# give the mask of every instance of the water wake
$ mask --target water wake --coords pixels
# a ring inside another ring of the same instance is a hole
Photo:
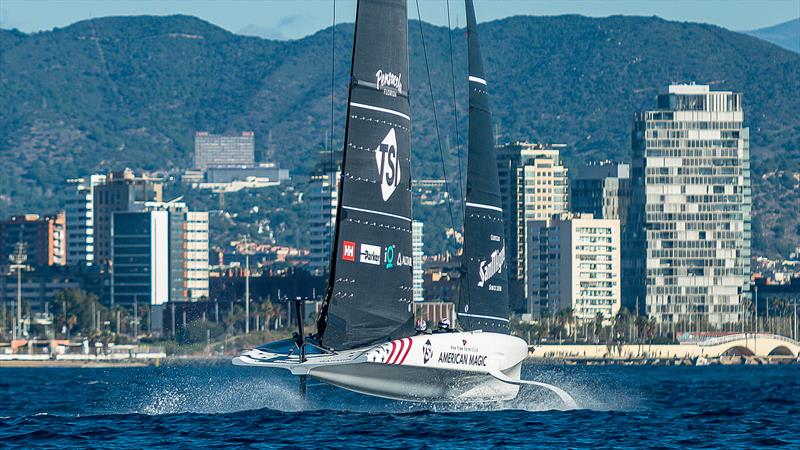
[[[223,379],[194,380],[186,384],[152,385],[139,406],[135,408],[135,412],[152,415],[187,413],[220,414],[231,413],[249,410],[269,409],[287,412],[303,411],[305,405],[304,401],[298,393],[297,388],[284,380],[259,377],[258,378],[229,380]]]
[[[439,413],[458,412],[483,412],[513,410],[535,412],[585,409],[609,411],[630,409],[633,402],[630,394],[601,381],[586,371],[575,372],[563,367],[527,366],[521,378],[535,382],[520,387],[519,395],[513,400],[503,401],[436,403],[417,403],[388,400],[361,395],[330,386],[321,382],[309,381],[307,397],[303,398],[298,391],[297,379],[282,373],[270,371],[209,371],[198,376],[195,371],[190,377],[185,370],[168,371],[139,380],[138,387],[125,390],[127,397],[111,403],[119,408],[113,413],[128,412],[150,415],[161,415],[186,413],[223,414],[252,410],[271,410],[283,412],[338,411],[373,414],[377,413],[396,414],[427,412]]]

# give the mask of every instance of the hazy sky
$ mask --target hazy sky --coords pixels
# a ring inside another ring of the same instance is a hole
[[[234,32],[250,27],[257,27],[262,34],[277,38],[299,38],[331,25],[333,2],[329,0],[203,0],[199,1],[179,0],[0,0],[0,28],[17,28],[26,32],[62,27],[83,19],[114,15],[158,15],[181,14],[194,15]],[[477,18],[482,22],[514,15],[540,15],[581,14],[590,16],[627,15],[659,16],[671,20],[712,23],[734,30],[750,30],[772,25],[800,17],[800,0],[475,0]],[[447,0],[419,0],[422,19],[440,25],[447,25]],[[355,0],[336,0],[336,22],[354,21]],[[463,1],[449,0],[453,25],[464,25]],[[413,19],[417,17],[415,0],[409,0],[409,14]]]

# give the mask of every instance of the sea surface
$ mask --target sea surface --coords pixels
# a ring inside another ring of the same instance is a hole
[[[123,448],[234,446],[332,448],[371,448],[602,447],[653,447],[670,448],[707,447],[746,448],[782,446],[800,448],[800,365],[679,367],[526,365],[523,377],[551,383],[573,394],[579,407],[566,411],[553,395],[534,386],[523,387],[517,400],[502,403],[451,405],[408,403],[371,398],[310,381],[305,400],[298,393],[296,380],[280,371],[219,365],[92,369],[0,369],[0,447]]]

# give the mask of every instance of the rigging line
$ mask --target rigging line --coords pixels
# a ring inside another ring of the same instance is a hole
[[[449,0],[446,0],[448,23],[448,35],[450,56],[451,76],[451,82],[453,102],[453,111],[455,123],[454,130],[455,128],[459,184],[460,204],[464,220],[464,237],[466,237],[466,200],[463,190],[465,189],[462,171],[462,158],[459,133],[459,124],[457,108],[457,101],[455,83],[454,57],[452,39],[451,17]],[[459,277],[458,294],[456,308],[460,311],[463,307],[465,311],[469,309],[470,300],[469,297],[469,289],[466,285],[466,253],[462,251],[461,273]],[[465,325],[471,328],[471,316],[465,316],[466,320],[463,321]]]
[[[334,168],[334,132],[335,128],[334,124],[335,116],[334,100],[335,88],[335,46],[336,6],[336,0],[333,1],[331,36],[331,74],[330,97],[330,120],[329,143],[329,165],[328,169],[329,183],[329,189],[332,195],[335,184],[338,185],[338,180],[335,179],[336,170]],[[335,243],[333,237],[333,233],[330,233],[330,254],[333,255]],[[335,227],[336,224],[331,225]]]
[[[334,104],[335,82],[335,30],[336,20],[335,16],[336,12],[336,1],[333,0],[332,24],[331,31],[331,74],[330,97],[330,123],[331,121],[329,139],[330,160],[331,166],[333,163],[333,151],[334,116]]]
[[[445,185],[446,192],[448,193],[448,202],[447,202],[451,223],[454,233],[456,230],[452,206],[452,198],[450,195],[442,144],[438,122],[432,85],[432,81],[430,73],[427,54],[419,5],[419,0],[415,0],[418,16],[418,20],[426,70],[429,86],[429,90],[431,99],[437,138]]]
[[[454,127],[455,133],[458,164],[459,190],[460,200],[462,204],[465,200],[463,189],[462,160],[459,131],[459,119],[457,109],[457,101],[455,83],[454,57],[452,39],[451,17],[449,0],[446,0],[448,23],[448,33],[450,57],[451,75],[452,82],[453,110],[455,124]]]

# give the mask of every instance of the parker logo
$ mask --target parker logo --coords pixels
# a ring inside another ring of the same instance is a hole
[[[355,242],[349,241],[343,241],[343,245],[342,258],[344,260],[351,261],[355,261],[355,250],[356,246]]]
[[[360,262],[375,265],[380,265],[381,255],[381,247],[373,245],[365,244],[361,244],[360,249]]]
[[[396,97],[397,93],[403,94],[402,74],[396,75],[391,72],[383,72],[383,70],[378,70],[376,73],[376,85],[378,90],[383,90],[384,94]]]
[[[505,261],[505,248],[504,246],[497,250],[493,251],[488,261],[486,260],[480,262],[478,269],[480,281],[477,283],[478,287],[484,287],[485,282],[501,271]]]
[[[375,156],[381,187],[382,198],[385,202],[391,197],[400,182],[400,170],[398,157],[397,142],[394,127],[387,134],[375,152]]]
[[[431,359],[433,354],[431,340],[430,342],[429,338],[423,346],[423,358],[424,364],[428,364],[426,363]]]

